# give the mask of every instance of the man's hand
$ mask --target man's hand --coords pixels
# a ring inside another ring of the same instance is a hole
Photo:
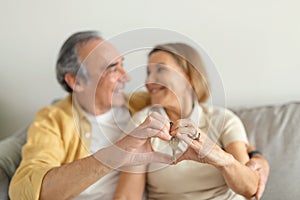
[[[150,141],[150,138],[157,137],[163,140],[170,140],[171,136],[169,134],[170,125],[169,120],[164,117],[158,113],[154,112],[149,116],[148,116],[144,122],[139,126],[122,139],[114,144],[106,148],[100,150],[94,154],[94,157],[104,164],[113,169],[126,166],[130,166],[147,164],[152,162],[169,163],[171,162],[171,156],[169,155],[157,152],[153,152]]]
[[[258,189],[255,196],[257,200],[259,200],[262,196],[266,186],[270,170],[270,169],[269,165],[267,161],[263,156],[259,155],[254,155],[246,164],[249,168],[257,172],[258,172],[260,178],[259,183]]]

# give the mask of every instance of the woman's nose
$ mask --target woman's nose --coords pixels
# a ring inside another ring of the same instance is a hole
[[[158,81],[157,77],[152,73],[149,73],[147,76],[146,80],[146,84],[155,83],[159,82]]]

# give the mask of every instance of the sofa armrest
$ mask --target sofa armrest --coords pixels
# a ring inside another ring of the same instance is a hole
[[[26,141],[28,126],[25,127],[16,132],[12,135],[0,141],[0,199],[9,199],[8,194],[8,190],[10,181],[16,170],[21,160],[21,150]]]
[[[21,149],[24,144],[26,140],[26,134],[24,134],[19,136],[13,135],[1,141],[0,142],[0,168],[6,173],[10,180],[13,175],[19,164],[21,159]]]
[[[6,200],[10,199],[8,197],[8,191],[7,193],[8,189],[9,183],[9,178],[6,173],[5,173],[3,169],[0,168],[0,199],[2,200]]]

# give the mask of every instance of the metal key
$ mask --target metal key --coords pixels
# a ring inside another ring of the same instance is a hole
[[[176,136],[172,136],[171,140],[170,140],[169,144],[172,149],[172,162],[175,163],[176,163],[176,151],[178,147],[179,141],[179,140]]]

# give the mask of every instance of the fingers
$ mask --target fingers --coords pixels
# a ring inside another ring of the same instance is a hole
[[[215,149],[216,143],[209,138],[205,133],[195,127],[195,125],[190,121],[185,120],[180,123],[177,123],[177,128],[171,132],[171,135],[176,135],[179,139],[184,141],[192,149],[197,156],[193,156],[193,160],[199,161],[199,159],[202,159],[209,155],[208,161],[216,162],[220,160],[218,155],[212,154],[210,153]],[[185,125],[185,127],[181,127],[178,125]],[[195,135],[199,135],[196,138]]]
[[[130,162],[129,162],[126,164],[132,166],[139,165],[143,165],[151,163],[158,163],[171,164],[172,162],[172,157],[169,155],[164,153],[158,152],[148,152],[146,153],[131,153],[130,158]]]
[[[259,200],[262,196],[264,192],[266,185],[266,181],[264,176],[261,170],[258,171],[260,177],[257,191],[255,196],[257,200]]]
[[[171,136],[169,135],[170,125],[169,121],[167,118],[156,112],[152,112],[147,118],[143,124],[146,125],[149,132],[148,137],[157,137],[164,140],[170,140]],[[152,129],[151,131],[148,129]]]
[[[156,163],[171,164],[172,162],[172,156],[164,153],[156,152],[147,151],[149,152],[139,152],[138,149],[135,151],[127,151],[115,145],[111,145],[111,146],[101,149],[92,155],[95,158],[99,161],[112,169],[116,169],[121,167],[132,166],[143,165],[151,163]]]
[[[157,152],[153,152],[152,155],[150,162],[161,163],[167,164],[171,164],[172,162],[172,156],[169,155],[164,153]]]
[[[265,189],[266,184],[268,177],[269,171],[269,167],[267,163],[263,158],[252,158],[246,163],[246,167],[247,166],[254,171],[255,171],[259,174],[260,180],[259,178],[259,183],[257,191],[255,196],[257,200],[261,198]]]
[[[160,114],[156,112],[154,112],[150,114],[141,125],[134,130],[129,134],[135,137],[146,139],[147,138],[153,137],[157,137],[164,140],[170,140],[171,136],[169,134],[170,124],[168,119]]]
[[[185,152],[183,153],[177,153],[176,156],[176,163],[172,163],[172,164],[176,164],[184,160],[188,160],[185,155],[187,153]]]
[[[264,185],[263,181],[259,181],[259,184],[257,192],[255,196],[256,198],[256,200],[259,200],[262,196],[265,189],[265,183]]]
[[[193,122],[192,120],[188,119],[182,119],[178,120],[174,122],[173,123],[173,124],[170,130],[171,134],[171,135],[175,133],[174,131],[175,131],[180,128],[186,127],[187,128],[193,129],[197,129],[197,127]]]
[[[197,131],[197,129],[190,127],[179,127],[169,133],[173,136],[174,136],[178,134],[183,134],[187,135],[191,137],[194,135],[195,131]]]
[[[170,131],[170,135],[174,136],[178,134],[184,134],[193,139],[194,140],[199,140],[202,134],[203,134],[201,130],[196,126],[192,120],[188,119],[179,119],[181,120],[177,120],[171,127]]]
[[[259,173],[260,178],[265,185],[268,179],[269,174],[269,170],[270,170],[268,162],[262,157],[257,158],[253,157],[245,164],[249,167],[255,171]]]
[[[179,133],[175,132],[176,137],[183,141],[188,145],[190,146],[193,142],[193,139],[192,138],[187,135],[189,134]]]
[[[246,164],[246,166],[250,168],[251,170],[256,171],[258,168],[258,166],[254,160],[250,159]]]
[[[158,129],[167,129],[165,130],[169,131],[170,125],[169,126],[169,121],[168,119],[157,112],[152,112],[145,120],[142,124],[144,126],[153,127],[151,128]]]
[[[177,153],[176,156],[176,163],[172,163],[175,164],[176,164],[184,160],[193,160],[197,159],[197,156],[193,150],[189,149],[188,148],[185,152],[181,153]]]
[[[195,140],[195,136],[198,135],[199,131],[196,125],[189,119],[181,119],[174,122],[170,129],[170,135],[174,136],[176,135],[179,139],[184,141],[186,144],[191,145],[193,141],[194,138]]]

